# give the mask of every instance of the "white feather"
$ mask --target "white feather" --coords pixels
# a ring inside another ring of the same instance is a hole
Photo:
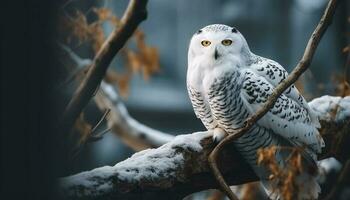
[[[221,139],[225,133],[231,133],[241,126],[246,118],[254,114],[262,108],[275,87],[288,76],[286,70],[276,62],[256,55],[251,52],[243,35],[234,28],[224,25],[215,24],[203,28],[192,37],[189,48],[188,55],[187,86],[190,98],[197,117],[201,119],[206,128],[215,132],[214,139]],[[307,161],[309,156],[316,160],[316,153],[320,152],[325,143],[317,130],[320,126],[317,116],[299,92],[293,85],[280,96],[272,109],[256,123],[259,131],[251,136],[246,136],[246,141],[241,140],[240,151],[245,152],[249,151],[246,158],[251,161],[251,155],[267,141],[274,140],[266,145],[282,144],[277,142],[284,137],[291,144],[298,146],[307,146],[305,158]],[[312,175],[310,179],[310,187],[306,187],[312,197],[316,197],[319,191],[319,187]],[[250,163],[258,176],[268,182],[266,171],[261,166],[257,166],[255,161]],[[223,40],[231,40],[229,45],[224,45]],[[302,192],[298,195],[302,196],[307,193]],[[203,45],[202,41],[206,41],[207,45]],[[276,158],[280,161],[285,158]]]
[[[261,57],[261,62],[259,63],[250,65],[250,68],[258,75],[262,76],[272,85],[276,87],[278,84],[288,76],[288,72],[278,63],[270,59],[269,59]],[[299,92],[297,88],[293,85],[284,92],[284,94],[288,97],[292,99],[307,110],[309,114],[312,121],[316,128],[320,128],[321,127],[316,113],[310,108],[307,102],[304,98]],[[280,76],[275,75],[273,80],[270,76],[266,76],[265,71],[261,71],[258,69],[265,68],[265,70],[268,65],[277,67],[276,68],[275,74],[283,74]]]
[[[275,103],[274,107],[259,120],[258,124],[266,128],[271,129],[276,133],[289,140],[291,140],[300,145],[306,145],[319,154],[321,152],[321,148],[324,147],[324,142],[317,129],[309,114],[309,107],[303,106],[297,101],[293,98],[291,98],[285,94],[282,94]],[[247,69],[243,69],[242,72],[252,72],[249,74],[252,81],[256,82],[265,83],[259,88],[264,91],[269,95],[273,92],[274,86],[267,81],[265,76],[257,75],[253,70]],[[255,114],[257,111],[263,107],[265,102],[257,103],[249,103],[247,99],[251,95],[247,94],[247,90],[242,89],[241,93],[241,97],[244,99],[245,105],[249,110],[251,114]],[[273,113],[279,109],[277,108],[287,104],[290,109],[281,109],[283,111],[275,114]],[[289,115],[296,117],[292,120],[288,120],[288,117],[283,118],[283,116],[287,116]],[[261,93],[255,93],[259,98],[262,96]],[[295,107],[292,110],[291,107]],[[304,105],[308,105],[307,103]]]

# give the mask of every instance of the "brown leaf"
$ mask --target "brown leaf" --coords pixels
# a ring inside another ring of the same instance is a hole
[[[95,22],[95,23],[90,24],[88,28],[88,32],[90,39],[91,42],[93,47],[94,52],[97,53],[97,52],[100,48],[105,40],[105,37],[103,29],[100,23],[99,22]]]
[[[147,45],[145,41],[145,34],[140,30],[136,30],[133,36],[133,40],[136,44],[137,49],[132,50],[126,46],[119,52],[125,60],[126,72],[117,75],[112,82],[117,85],[122,96],[126,97],[128,93],[129,82],[133,73],[142,73],[145,80],[147,80],[155,73],[159,71],[159,56],[158,49]],[[108,22],[117,28],[120,26],[121,22],[119,18],[113,14],[111,10],[107,8],[92,8],[92,11],[97,15],[97,19],[89,24],[86,17],[79,9],[74,15],[74,17],[62,17],[62,28],[66,32],[70,33],[67,38],[67,42],[71,42],[73,37],[77,39],[81,43],[89,42],[94,52],[97,53],[106,39],[103,27],[102,28],[103,23]]]
[[[258,150],[258,163],[263,165],[268,168],[271,174],[269,177],[272,183],[273,188],[275,192],[277,192],[282,195],[282,199],[290,200],[294,199],[297,192],[301,186],[296,183],[296,178],[302,171],[302,157],[300,152],[301,150],[296,148],[284,147],[279,147],[273,146],[275,147],[271,147]],[[283,167],[278,164],[275,157],[277,149],[279,151],[291,151],[290,157],[285,160],[285,166]]]
[[[94,8],[92,9],[93,11],[97,16],[100,21],[106,21],[110,19],[112,15],[112,13],[110,9],[106,8],[102,7],[104,8]]]

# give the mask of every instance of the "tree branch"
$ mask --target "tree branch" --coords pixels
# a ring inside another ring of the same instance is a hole
[[[114,30],[109,36],[100,49],[93,60],[91,66],[90,66],[86,76],[77,89],[74,94],[72,98],[68,104],[63,114],[63,117],[60,126],[62,132],[69,132],[75,121],[83,109],[87,104],[92,97],[96,89],[100,84],[104,76],[109,65],[114,57],[118,52],[124,45],[131,36],[141,22],[146,19],[147,15],[146,6],[148,0],[131,0],[122,18],[121,23],[122,25]]]
[[[277,100],[281,94],[295,82],[307,69],[309,67],[317,47],[321,39],[331,22],[336,9],[336,7],[339,1],[337,0],[330,0],[321,19],[308,42],[305,50],[303,56],[297,65],[288,77],[279,84],[274,90],[263,107],[257,111],[254,115],[248,118],[245,122],[245,126],[239,129],[236,133],[229,135],[225,138],[217,145],[209,156],[209,163],[212,170],[223,191],[226,193],[231,200],[238,200],[238,199],[226,183],[217,165],[217,161],[219,154],[222,150],[225,145],[240,137],[253,127],[252,126],[270,110],[274,105]]]
[[[207,189],[218,188],[219,186],[211,172],[207,159],[208,156],[215,146],[212,140],[210,132],[200,132],[191,134],[178,136],[170,142],[156,149],[149,149],[136,153],[130,158],[113,166],[106,166],[60,179],[59,182],[59,193],[63,199],[120,199],[137,200],[141,199],[145,200],[157,198],[160,199],[180,199],[195,192]],[[341,130],[350,130],[350,97],[341,98],[337,97],[324,96],[314,100],[309,103],[310,107],[322,115],[321,121],[322,127],[322,132],[326,137],[326,144],[331,144],[335,142],[350,140],[350,136],[347,132]],[[259,180],[258,178],[250,168],[250,167],[236,151],[232,145],[227,145],[223,150],[218,163],[227,181],[231,185],[236,185]],[[342,151],[346,151],[347,146],[341,145]],[[331,156],[326,151],[324,155]],[[350,155],[347,155],[348,160]]]
[[[102,112],[106,110],[110,110],[108,119],[106,118],[108,126],[114,134],[116,134],[123,142],[136,151],[142,150],[148,148],[153,148],[158,147],[172,140],[174,136],[149,127],[139,122],[130,116],[125,105],[121,99],[118,93],[112,85],[102,80],[101,84],[100,89],[94,97],[94,102],[95,100],[97,106]],[[62,57],[66,58],[72,63],[70,66],[70,71],[75,74],[77,72],[81,72],[89,66],[91,65],[92,61],[89,59],[84,59],[75,54],[70,48],[62,44],[59,44],[63,54]],[[76,75],[72,75],[76,77],[81,77]]]
[[[119,136],[127,145],[137,151],[142,150],[147,148],[151,148],[158,147],[172,140],[174,136],[151,128],[142,124],[130,116],[124,104],[121,100],[118,95],[114,90],[112,86],[102,81],[101,88],[102,90],[98,92],[94,98],[95,101],[100,110],[111,109],[111,111],[108,120],[107,118],[108,126],[111,128],[112,132]]]

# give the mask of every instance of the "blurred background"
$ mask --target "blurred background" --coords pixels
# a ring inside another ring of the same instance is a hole
[[[209,24],[220,23],[236,27],[245,36],[252,51],[261,56],[273,59],[278,62],[290,72],[295,66],[301,57],[307,42],[326,6],[328,0],[296,0],[290,1],[268,0],[249,0],[245,1],[231,0],[209,0],[204,2],[200,0],[179,0],[175,1],[153,0],[148,2],[148,19],[141,24],[140,30],[144,33],[146,44],[157,49],[159,64],[159,68],[149,78],[145,79],[143,73],[134,73],[128,83],[128,90],[123,99],[131,115],[139,121],[153,128],[176,135],[205,130],[201,123],[195,116],[188,97],[186,87],[187,53],[188,44],[194,32]],[[349,42],[349,4],[346,0],[338,9],[332,25],[327,31],[318,48],[310,69],[298,84],[299,88],[308,99],[326,94],[337,94],[337,85],[345,71],[346,47]],[[133,151],[119,140],[114,134],[108,133],[100,141],[86,145],[72,160],[64,174],[68,174],[91,169],[105,165],[113,165],[131,155]],[[93,21],[92,8],[108,8],[117,16],[121,17],[129,1],[122,0],[88,1],[76,0],[69,0],[64,5],[65,15],[73,15],[78,9],[89,19]],[[92,58],[93,54],[86,45],[70,43],[71,48],[83,58]],[[125,64],[119,55],[110,67],[118,71],[123,71]],[[93,121],[102,114],[96,114],[97,110],[92,110],[85,116]],[[113,24],[104,23],[103,28],[106,35],[113,29]],[[129,44],[130,48],[135,48],[135,44]]]
[[[136,152],[128,146],[114,133],[107,131],[103,138],[93,142],[84,142],[85,132],[77,129],[70,135],[68,144],[62,144],[62,135],[56,134],[58,120],[79,82],[79,76],[73,78],[68,62],[57,52],[63,44],[82,59],[93,59],[98,49],[106,37],[118,24],[129,1],[125,0],[43,0],[33,1],[18,0],[5,2],[1,13],[2,24],[1,39],[1,63],[2,67],[1,80],[2,94],[1,145],[2,168],[1,173],[2,184],[1,191],[15,199],[48,199],[53,189],[50,185],[56,178],[107,165],[113,165]],[[187,50],[192,34],[204,26],[215,23],[225,24],[236,27],[245,37],[252,51],[257,54],[277,61],[290,72],[303,54],[307,41],[323,13],[328,0],[292,0],[288,1],[272,0],[175,0],[148,0],[148,19],[144,21],[123,50],[115,57],[105,80],[118,92],[131,116],[143,124],[166,133],[174,135],[183,134],[204,130],[203,126],[194,114],[186,91]],[[349,63],[350,5],[349,1],[342,1],[336,12],[333,22],[322,39],[310,68],[296,85],[308,100],[323,95],[343,95],[345,90],[349,93],[349,71],[345,63]],[[91,130],[104,114],[92,99],[85,109],[82,124],[83,130]],[[109,130],[104,119],[97,131]],[[336,176],[332,173],[333,181]],[[327,166],[337,166],[333,164]]]

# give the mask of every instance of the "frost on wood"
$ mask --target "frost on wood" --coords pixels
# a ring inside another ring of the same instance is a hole
[[[171,141],[156,149],[149,149],[136,153],[131,157],[113,166],[102,167],[89,171],[63,178],[59,180],[59,191],[62,196],[71,199],[169,199],[180,199],[185,196],[198,191],[218,187],[216,182],[210,171],[207,160],[208,156],[215,146],[212,141],[210,132],[198,132],[192,134],[177,136]],[[346,145],[338,142],[339,137],[346,141],[349,141],[350,119],[350,98],[324,96],[310,102],[310,106],[318,113],[320,114],[322,127],[321,131],[325,138],[327,146],[323,156],[326,157],[341,155],[341,158],[347,159],[349,155],[342,155],[337,153],[344,152]],[[219,166],[227,182],[231,185],[235,185],[259,180],[256,176],[231,145],[228,145],[224,150],[219,162]],[[336,142],[338,150],[329,155],[334,142]]]

